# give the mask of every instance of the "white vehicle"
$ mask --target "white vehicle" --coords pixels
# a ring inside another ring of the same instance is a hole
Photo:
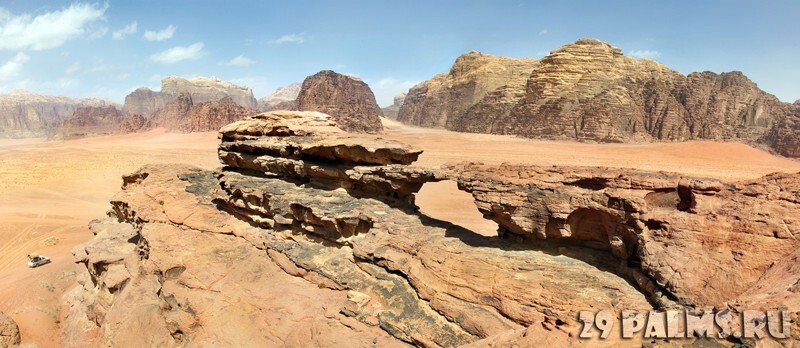
[[[28,255],[28,260],[27,264],[29,268],[34,268],[50,263],[51,261],[48,257],[40,255]]]

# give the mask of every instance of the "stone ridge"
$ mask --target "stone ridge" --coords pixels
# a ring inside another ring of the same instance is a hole
[[[120,132],[120,125],[123,121],[124,116],[114,105],[100,107],[80,107],[70,116],[63,120],[61,124],[57,127],[49,137],[52,139],[71,139],[89,136],[99,136],[116,134]]]
[[[369,86],[360,79],[328,70],[324,70],[308,77],[304,80],[296,101],[297,109],[303,111],[318,111],[331,115],[342,129],[353,132],[378,133],[383,129],[380,119],[382,113]]]
[[[262,98],[258,99],[258,108],[263,111],[280,110],[275,108],[281,104],[286,105],[287,102],[294,102],[299,94],[301,89],[301,83],[294,83],[289,85],[280,87],[269,94]]]

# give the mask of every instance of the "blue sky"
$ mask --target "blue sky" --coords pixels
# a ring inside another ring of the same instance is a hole
[[[800,1],[773,1],[475,1],[211,1],[207,0],[74,2],[27,0],[3,0],[0,4],[0,92],[24,89],[41,93],[85,97],[105,97],[121,103],[125,95],[141,85],[159,89],[162,76],[214,76],[253,88],[258,99],[279,86],[301,81],[307,76],[325,68],[358,76],[370,84],[380,104],[390,104],[393,95],[436,74],[446,72],[457,56],[470,50],[505,56],[538,58],[565,44],[584,37],[598,38],[619,47],[627,54],[655,59],[684,74],[696,71],[743,71],[763,89],[788,102],[800,99]]]

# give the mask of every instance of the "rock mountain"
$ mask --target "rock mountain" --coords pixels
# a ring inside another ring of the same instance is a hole
[[[301,88],[301,83],[294,83],[289,85],[277,88],[277,89],[266,96],[258,100],[258,108],[261,110],[273,110],[286,109],[291,110],[297,108],[293,104],[300,92]]]
[[[620,49],[595,39],[583,39],[557,49],[537,62],[531,62],[524,66],[526,70],[509,79],[507,71],[499,68],[487,69],[479,63],[488,59],[478,53],[470,52],[458,58],[449,74],[437,76],[412,88],[399,113],[398,120],[409,124],[428,127],[442,127],[457,131],[519,135],[527,137],[601,142],[680,141],[694,139],[732,140],[766,144],[783,155],[799,156],[796,120],[800,113],[797,107],[780,101],[772,95],[761,90],[741,72],[717,73],[706,72],[683,75],[657,62],[625,56]],[[491,62],[510,70],[521,66],[522,60],[493,58]],[[487,86],[477,90],[471,86]]]
[[[380,132],[383,128],[380,118],[382,112],[376,101],[373,93],[367,84],[358,78],[334,72],[329,69],[307,77],[304,81],[296,101],[297,110],[304,111],[317,111],[325,113],[333,117],[341,128],[347,131],[373,133]]]
[[[107,100],[90,98],[86,99],[76,99],[60,96],[53,96],[30,93],[25,91],[15,91],[8,94],[0,94],[0,138],[12,138],[45,137],[52,133],[64,119],[72,115],[75,110],[82,107],[95,106],[99,107],[116,105],[112,102]]]
[[[215,101],[225,97],[229,97],[240,106],[251,109],[257,109],[258,103],[254,97],[251,88],[242,87],[219,79],[215,77],[208,78],[204,77],[187,78],[175,77],[167,77],[162,80],[162,86],[160,91],[153,91],[146,87],[142,87],[126,96],[123,111],[128,114],[132,115],[136,114],[148,117],[164,107],[169,102],[177,98],[182,93],[188,93],[196,104],[208,101]]]
[[[400,109],[404,102],[407,95],[407,93],[400,93],[394,97],[393,104],[384,108],[382,108],[382,112],[385,117],[392,119],[397,119],[398,114]]]

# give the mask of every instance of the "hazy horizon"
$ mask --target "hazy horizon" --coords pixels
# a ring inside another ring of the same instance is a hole
[[[21,89],[40,94],[103,98],[122,104],[126,95],[140,86],[158,90],[163,76],[213,77],[251,88],[258,99],[279,87],[303,80],[306,76],[327,69],[359,77],[369,84],[381,106],[392,104],[393,96],[420,82],[447,71],[457,56],[472,50],[494,55],[540,58],[556,48],[582,38],[595,38],[619,47],[626,55],[656,60],[683,74],[701,71],[741,71],[766,91],[789,103],[800,98],[800,71],[795,62],[800,50],[796,42],[800,32],[793,15],[800,12],[800,3],[776,2],[765,5],[736,1],[646,3],[627,1],[605,4],[583,1],[465,1],[387,3],[351,1],[333,3],[311,1],[250,3],[245,1],[213,2],[181,1],[167,2],[77,2],[67,5],[54,1],[31,1],[11,0],[0,6],[0,93]]]

